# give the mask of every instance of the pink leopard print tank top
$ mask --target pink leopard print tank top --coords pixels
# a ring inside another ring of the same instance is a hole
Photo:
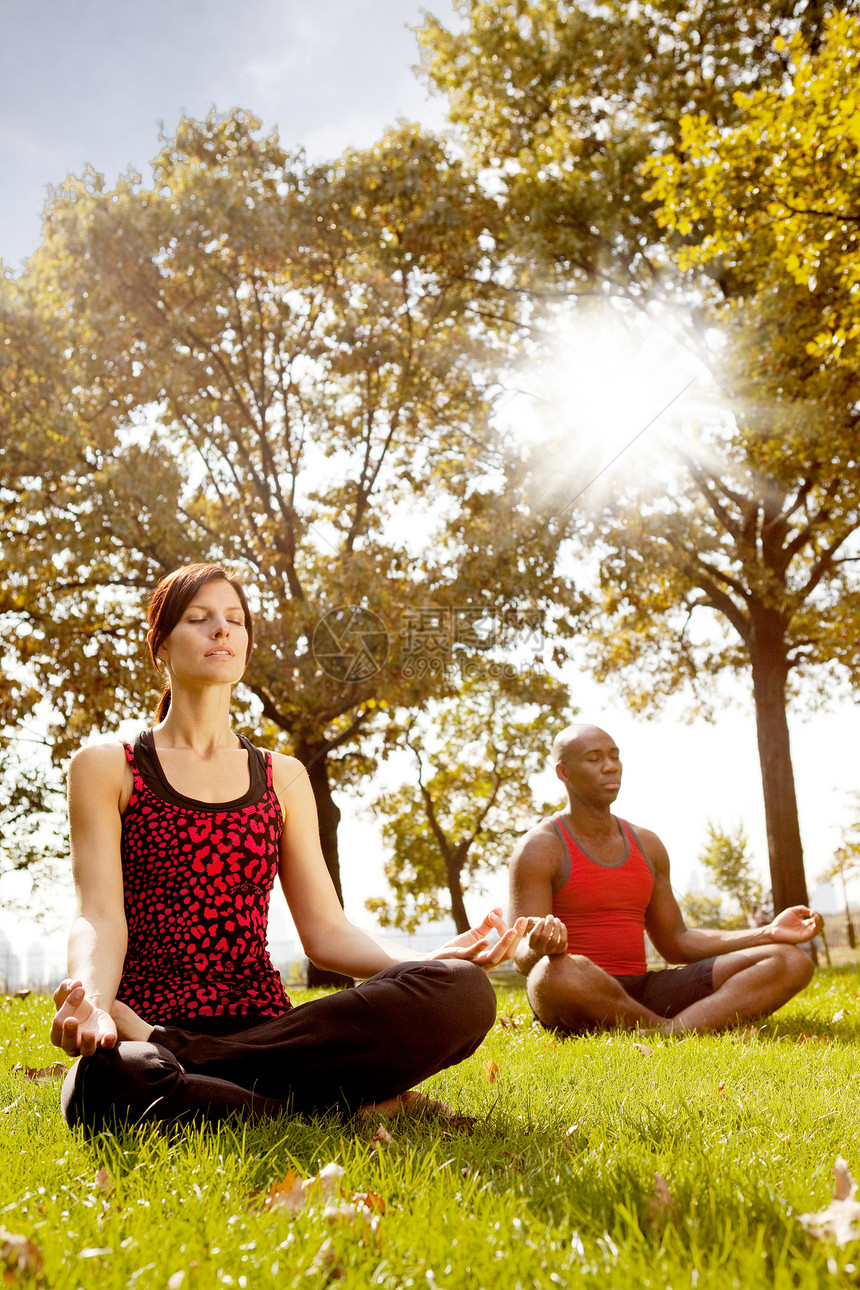
[[[151,731],[147,730],[131,746],[124,745],[135,783],[122,822],[121,850],[128,946],[117,997],[153,1024],[209,1017],[268,1017],[282,1015],[291,1005],[267,951],[267,926],[270,894],[278,867],[282,813],[272,785],[272,759],[240,736],[249,758],[250,788],[240,800],[214,805],[181,796],[169,785],[158,760]]]

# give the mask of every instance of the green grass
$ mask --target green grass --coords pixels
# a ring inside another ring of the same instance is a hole
[[[30,1238],[43,1254],[42,1284],[53,1287],[245,1287],[294,1286],[491,1288],[579,1286],[778,1287],[858,1286],[860,1242],[840,1249],[813,1240],[798,1222],[798,1214],[825,1208],[832,1194],[832,1167],[839,1153],[860,1176],[860,976],[857,967],[822,971],[804,994],[763,1026],[734,1035],[643,1041],[653,1052],[643,1056],[631,1036],[616,1033],[557,1043],[532,1022],[522,991],[501,991],[499,1022],[474,1058],[428,1083],[427,1088],[478,1120],[472,1134],[401,1119],[388,1126],[394,1141],[376,1150],[370,1140],[376,1125],[283,1119],[210,1131],[137,1131],[89,1142],[65,1129],[58,1112],[59,1083],[32,1084],[11,1070],[16,1063],[45,1066],[59,1056],[46,1039],[49,999],[0,1000],[1,1068],[0,1118],[0,1228]],[[344,1166],[346,1192],[376,1192],[387,1205],[375,1237],[359,1222],[328,1225],[318,1204],[294,1218],[262,1206],[258,1197],[292,1168],[307,1177],[332,1159]],[[648,1216],[656,1172],[666,1178],[678,1216]],[[101,1167],[109,1172],[114,1194],[99,1190],[94,1178]],[[333,1264],[325,1271],[318,1251],[329,1240]],[[500,1071],[492,1084],[483,1073],[488,1061]],[[14,1273],[10,1284],[28,1284],[27,1275]]]

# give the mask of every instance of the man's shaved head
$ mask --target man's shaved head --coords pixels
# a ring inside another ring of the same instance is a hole
[[[552,759],[555,765],[565,760],[565,755],[571,752],[575,754],[583,749],[588,742],[596,736],[606,739],[611,738],[606,732],[591,724],[573,724],[561,731],[554,741],[552,748]]]

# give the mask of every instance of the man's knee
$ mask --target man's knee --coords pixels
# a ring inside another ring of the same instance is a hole
[[[70,1128],[81,1127],[88,1133],[98,1133],[115,1125],[143,1120],[172,1091],[182,1074],[181,1067],[167,1050],[155,1044],[124,1041],[112,1049],[99,1049],[93,1056],[79,1059],[68,1072],[64,1082],[61,1099],[63,1113]]]
[[[608,981],[606,974],[584,955],[547,955],[537,963],[528,976],[527,993],[533,1012],[545,1025],[571,1027],[589,1020],[591,1015],[586,1003],[589,996]]]
[[[784,975],[787,984],[791,985],[793,994],[805,987],[811,980],[814,974],[814,966],[811,955],[806,952],[801,946],[790,944],[777,946],[780,952],[778,956],[779,969]]]

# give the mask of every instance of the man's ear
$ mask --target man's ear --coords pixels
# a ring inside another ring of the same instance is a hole
[[[557,763],[555,767],[555,772],[557,777],[565,783],[567,778],[565,769],[562,763]]]

